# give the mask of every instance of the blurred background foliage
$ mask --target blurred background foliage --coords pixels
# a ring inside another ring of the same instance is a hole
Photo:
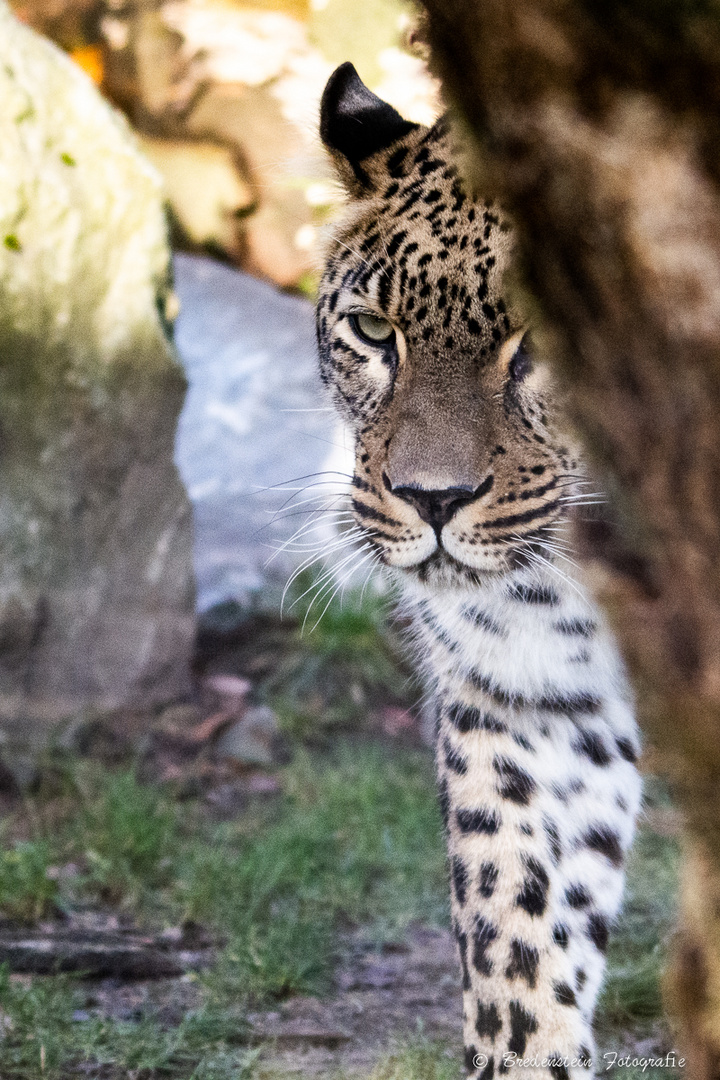
[[[338,197],[316,138],[317,108],[323,85],[334,66],[351,58],[367,83],[412,119],[428,123],[438,112],[437,88],[411,44],[414,13],[407,0],[265,0],[255,3],[220,0],[12,0],[16,15],[60,44],[132,121],[146,153],[164,175],[176,248],[207,251],[286,288],[312,293],[316,282],[319,230],[331,215]]]

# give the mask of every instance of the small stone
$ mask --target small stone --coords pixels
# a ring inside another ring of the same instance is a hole
[[[252,688],[250,681],[241,677],[229,674],[219,674],[206,677],[204,683],[207,688],[223,696],[234,697],[244,697]]]
[[[247,785],[248,792],[252,794],[275,794],[281,791],[281,785],[278,777],[264,773],[255,773],[249,779]]]
[[[202,720],[202,712],[197,706],[190,704],[178,704],[163,710],[159,718],[159,725],[162,730],[169,732],[186,732],[197,725]]]
[[[256,765],[267,766],[276,762],[277,746],[280,736],[280,731],[277,717],[273,710],[265,706],[257,706],[247,710],[242,719],[231,725],[223,734],[217,743],[216,752],[219,757],[226,757],[245,765]]]

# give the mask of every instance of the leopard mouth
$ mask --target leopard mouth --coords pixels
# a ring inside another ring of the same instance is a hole
[[[458,582],[479,584],[509,571],[527,569],[535,563],[537,555],[548,557],[543,547],[543,541],[551,536],[548,525],[540,528],[533,536],[525,539],[518,538],[518,542],[507,546],[498,556],[498,566],[487,566],[479,567],[465,562],[450,553],[442,544],[442,540],[438,537],[438,546],[431,554],[416,564],[401,568],[405,574],[416,577],[423,581],[435,581],[445,584]]]
[[[462,562],[446,551],[442,546],[438,546],[432,554],[413,566],[402,568],[403,573],[416,578],[422,582],[440,585],[467,584],[480,585],[487,580],[505,572],[504,568],[477,568]]]

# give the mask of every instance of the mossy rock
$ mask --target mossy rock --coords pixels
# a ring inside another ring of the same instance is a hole
[[[89,705],[105,709],[173,700],[186,693],[193,623],[192,537],[190,507],[173,462],[175,426],[185,393],[185,380],[169,336],[170,292],[169,258],[160,179],[139,152],[129,127],[67,56],[18,21],[0,0],[0,589],[0,721],[8,732],[30,740],[61,718]]]

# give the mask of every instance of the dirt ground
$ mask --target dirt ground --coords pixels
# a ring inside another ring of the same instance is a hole
[[[378,1060],[393,1050],[395,1044],[417,1037],[447,1044],[448,1056],[460,1061],[462,1044],[460,987],[454,941],[448,930],[411,926],[403,940],[378,947],[353,937],[346,940],[346,957],[337,970],[333,991],[325,997],[295,996],[269,1010],[249,1013],[250,1043],[262,1048],[259,1063],[271,1071],[273,1079],[331,1080],[367,1076]],[[138,1020],[149,1008],[169,1027],[178,1023],[185,1012],[194,1008],[198,996],[193,975],[178,978],[134,981],[111,978],[86,983],[85,1008],[75,1012],[78,1022],[95,1015],[122,1021]],[[658,1025],[641,1037],[606,1035],[599,1037],[599,1073],[603,1072],[604,1053],[637,1056],[661,1056],[674,1048],[671,1037],[663,1025]],[[14,975],[12,980],[25,980],[28,976]]]

